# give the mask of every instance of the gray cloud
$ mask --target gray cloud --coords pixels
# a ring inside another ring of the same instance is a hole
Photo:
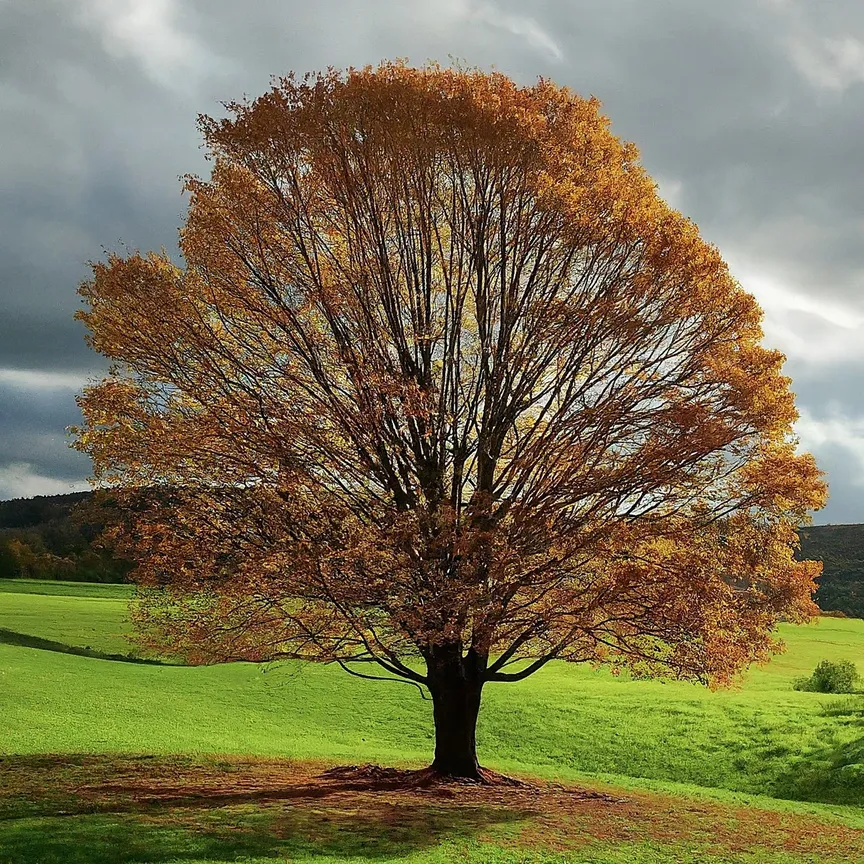
[[[177,175],[205,171],[194,121],[197,113],[220,113],[220,101],[264,92],[272,74],[379,62],[383,58],[458,60],[503,71],[526,83],[541,75],[602,99],[616,134],[639,145],[645,164],[671,202],[696,221],[707,238],[721,247],[736,275],[766,308],[766,340],[785,351],[803,414],[798,433],[829,473],[833,500],[821,518],[839,521],[863,520],[864,402],[858,383],[864,370],[864,212],[864,159],[860,146],[864,129],[864,7],[856,0],[814,4],[803,0],[654,0],[581,1],[441,0],[433,5],[387,0],[322,0],[312,3],[261,0],[252,7],[220,0],[8,0],[0,5],[0,261],[0,496],[35,487],[33,477],[67,483],[86,476],[88,466],[65,449],[62,428],[76,419],[69,388],[4,386],[2,369],[87,373],[102,367],[84,346],[81,328],[72,321],[76,286],[102,247],[174,248],[184,208]],[[24,480],[8,479],[11,462]]]
[[[31,494],[52,494],[82,488],[82,480],[89,472],[89,462],[83,455],[68,449],[66,427],[80,422],[81,416],[74,399],[74,393],[81,383],[74,374],[48,376],[38,374],[0,373],[0,404],[4,409],[0,414],[0,440],[3,444],[0,460],[0,499]]]

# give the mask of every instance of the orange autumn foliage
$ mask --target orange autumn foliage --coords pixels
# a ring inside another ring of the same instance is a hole
[[[694,225],[660,200],[633,147],[614,138],[597,105],[547,81],[521,88],[501,74],[396,64],[282,80],[256,101],[231,105],[229,120],[200,119],[213,164],[210,180],[187,179],[190,205],[181,243],[185,268],[161,254],[110,256],[81,288],[92,346],[115,363],[111,374],[79,399],[85,418],[75,446],[92,457],[98,482],[120,488],[129,513],[114,540],[139,563],[134,579],[146,587],[137,620],[142,638],[198,661],[295,657],[355,665],[372,662],[438,692],[447,666],[475,683],[521,679],[552,659],[600,662],[721,685],[775,649],[774,623],[808,618],[818,563],[794,561],[798,525],[823,504],[826,490],[811,455],[797,455],[792,426],[797,414],[779,353],[761,347],[760,310]]]

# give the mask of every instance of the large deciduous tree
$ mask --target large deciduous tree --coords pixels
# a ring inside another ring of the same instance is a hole
[[[436,735],[433,769],[445,775],[479,777],[474,728],[485,683],[521,680],[556,658],[721,684],[774,650],[773,624],[810,616],[817,563],[795,561],[796,527],[824,502],[825,487],[810,455],[798,455],[791,425],[796,416],[780,353],[761,347],[760,310],[689,221],[663,203],[632,147],[613,137],[597,105],[547,81],[521,88],[501,74],[386,64],[377,68],[284,79],[258,100],[229,105],[229,119],[200,121],[213,163],[210,180],[187,179],[191,207],[181,237],[183,268],[164,253],[107,258],[81,288],[92,346],[114,362],[111,374],[80,397],[85,420],[76,441],[130,512],[116,541],[138,561],[135,579],[147,587],[137,613],[142,638],[199,661],[290,657],[336,663],[363,676],[372,663],[431,692]]]

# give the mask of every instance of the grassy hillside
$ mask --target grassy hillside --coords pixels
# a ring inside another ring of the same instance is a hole
[[[128,584],[100,583],[91,583],[50,579],[0,579],[0,593],[64,596],[84,598],[128,600],[134,594],[135,586]]]
[[[125,621],[128,586],[23,581],[1,583],[0,602],[0,864],[143,864],[149,862],[354,864],[384,860],[409,864],[566,864],[851,864],[864,858],[864,696],[836,697],[792,691],[791,681],[825,659],[854,659],[864,670],[864,621],[826,618],[807,628],[784,627],[788,652],[747,677],[741,690],[715,693],[688,684],[619,680],[601,671],[557,663],[519,685],[490,685],[485,694],[477,738],[483,763],[511,773],[589,784],[589,794],[551,788],[530,791],[401,792],[321,779],[321,769],[332,763],[427,764],[432,746],[430,704],[404,683],[360,681],[332,667],[286,663],[269,666],[238,664],[195,668],[135,663],[67,653],[76,650],[116,656],[130,652]]]
[[[490,685],[485,692],[478,733],[481,757],[487,763],[511,770],[519,767],[551,776],[615,775],[832,803],[864,802],[864,705],[854,697],[834,697],[792,691],[791,680],[812,670],[821,659],[853,659],[864,669],[864,621],[828,618],[808,627],[783,627],[788,650],[764,669],[751,671],[742,690],[716,693],[692,684],[618,680],[602,671],[560,663],[518,685]],[[431,750],[431,706],[404,683],[360,681],[333,667],[286,663],[270,666],[239,664],[192,668],[105,661],[7,643],[0,646],[5,707],[0,753],[236,753],[345,761],[424,762]],[[87,587],[80,596],[10,593],[0,594],[0,628],[68,645],[115,653],[127,653],[124,600],[92,594],[112,589]]]

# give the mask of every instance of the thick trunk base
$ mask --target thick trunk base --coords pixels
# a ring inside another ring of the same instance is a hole
[[[455,753],[449,752],[447,747],[436,746],[436,756],[428,770],[432,771],[443,777],[447,777],[477,781],[482,781],[482,769],[478,762],[473,747],[459,748],[460,752]]]
[[[472,652],[463,657],[458,644],[439,647],[427,657],[428,685],[432,697],[435,734],[435,754],[430,770],[443,777],[479,783],[485,780],[476,755],[476,726],[481,700],[485,660]]]

